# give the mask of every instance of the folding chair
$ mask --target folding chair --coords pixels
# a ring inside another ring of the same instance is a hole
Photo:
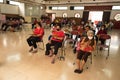
[[[97,46],[97,53],[99,53],[99,49],[100,47],[104,49],[107,48],[108,48],[108,53],[106,57],[106,59],[108,59],[110,50],[111,37],[110,35],[104,34],[105,35],[101,35],[98,39]],[[99,40],[100,38],[105,40],[105,44],[98,43],[101,41]]]
[[[43,50],[44,50],[44,43],[43,38],[41,41],[37,42],[38,48]],[[41,42],[43,47],[41,48],[41,46],[40,48]]]
[[[59,60],[63,60],[61,59],[65,60],[65,54],[66,56],[65,51],[65,47],[64,42],[63,40],[62,45],[59,49],[60,50],[59,57],[58,55]]]

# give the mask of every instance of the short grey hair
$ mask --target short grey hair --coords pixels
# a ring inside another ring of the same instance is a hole
[[[87,31],[87,35],[92,34],[94,35],[94,32],[92,30],[88,30],[90,31]]]

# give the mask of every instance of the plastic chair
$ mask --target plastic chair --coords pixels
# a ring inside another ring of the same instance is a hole
[[[99,53],[99,48],[104,48],[102,49],[107,48],[108,49],[108,53],[106,57],[106,59],[108,59],[110,50],[111,37],[110,35],[105,34],[103,35],[102,35],[98,38],[97,47],[97,53]],[[99,43],[100,40],[99,39],[104,39],[105,40],[105,44],[103,44]]]

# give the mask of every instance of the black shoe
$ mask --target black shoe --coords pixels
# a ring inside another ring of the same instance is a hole
[[[75,69],[74,71],[76,74],[79,70],[80,69]]]
[[[45,51],[45,55],[49,55],[50,52],[49,51]]]
[[[83,72],[83,68],[82,70],[76,69],[74,72],[79,74]]]
[[[83,72],[83,68],[81,71],[80,69],[77,73],[79,74]]]

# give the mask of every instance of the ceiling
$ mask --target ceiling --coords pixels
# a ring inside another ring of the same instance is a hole
[[[82,3],[80,4],[85,3],[89,3],[87,4],[92,3],[98,3],[96,4],[102,3],[100,4],[105,3],[112,3],[110,4],[115,3],[120,3],[120,0],[15,0],[13,1],[18,1],[28,3],[33,3],[46,4],[67,4],[65,3],[70,4],[77,4]]]

